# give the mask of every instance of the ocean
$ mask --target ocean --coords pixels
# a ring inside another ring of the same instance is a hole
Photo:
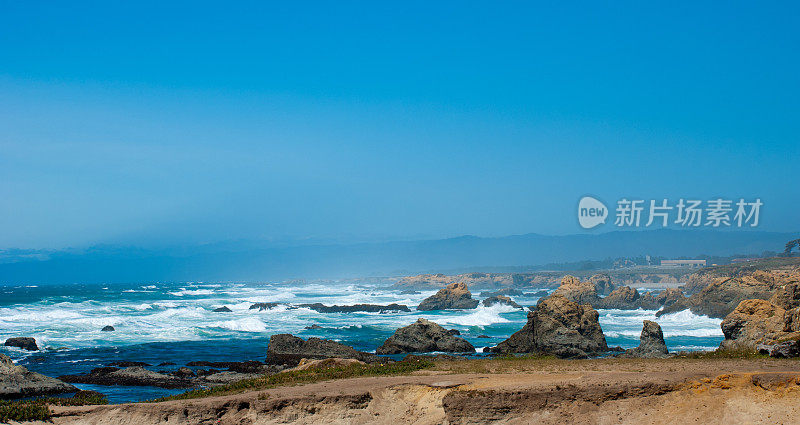
[[[153,370],[172,370],[192,361],[229,361],[264,360],[270,334],[289,333],[305,338],[317,337],[335,340],[371,353],[398,328],[425,317],[447,328],[457,329],[480,352],[484,347],[495,345],[520,329],[526,323],[526,312],[506,306],[479,307],[475,310],[420,312],[413,308],[435,291],[409,295],[386,289],[389,284],[354,284],[350,282],[325,281],[302,283],[169,283],[0,286],[0,340],[17,336],[35,337],[42,351],[30,352],[0,346],[0,351],[29,369],[49,376],[83,373],[115,361],[140,361],[154,365]],[[599,310],[600,322],[609,346],[636,347],[644,319],[657,321],[661,325],[669,351],[714,350],[723,339],[719,320],[684,311],[655,318],[655,310]],[[379,304],[399,303],[409,306],[412,312],[374,313],[321,313],[305,308],[278,307],[262,311],[248,309],[255,302],[275,302],[292,304],[313,303],[348,305],[360,303]],[[78,388],[95,390],[106,394],[113,403],[147,400],[184,391],[146,387],[100,386],[77,384]],[[525,307],[537,304],[538,297],[515,295],[514,300]],[[101,332],[106,325],[114,326],[115,332]],[[226,305],[232,312],[212,312]],[[157,366],[167,361],[176,365]],[[528,292],[535,293],[537,289],[529,287]],[[320,329],[306,329],[317,324]]]

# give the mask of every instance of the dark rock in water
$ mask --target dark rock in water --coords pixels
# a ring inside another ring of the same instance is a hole
[[[322,329],[322,327],[316,324],[313,325],[304,327],[307,330],[315,330]]]
[[[790,340],[770,345],[768,344],[760,344],[755,347],[759,353],[769,355],[770,357],[781,358],[792,358],[800,356],[800,341],[796,340]]]
[[[321,313],[341,313],[364,312],[383,313],[399,311],[406,312],[410,312],[410,310],[407,306],[393,303],[388,305],[360,304],[352,305],[337,305],[327,306],[321,303],[315,303],[311,304],[300,304],[298,307],[308,308]]]
[[[483,300],[482,304],[487,307],[492,306],[496,304],[501,304],[510,306],[516,308],[523,309],[525,308],[515,302],[507,296],[501,295],[497,295],[499,296],[494,296],[490,298]]]
[[[149,364],[144,362],[132,361],[116,361],[108,364],[108,366],[121,367],[133,367],[140,366],[138,367],[152,366]]]
[[[399,294],[404,295],[416,295],[421,293],[421,292],[414,290],[402,290],[404,291],[400,291]]]
[[[549,295],[549,292],[545,290],[543,290],[533,293],[526,293],[523,295],[530,297],[544,298],[545,297]]]
[[[38,351],[39,349],[35,339],[30,337],[14,337],[6,340],[4,346],[15,347],[30,351]]]
[[[639,299],[638,307],[642,309],[649,310],[658,310],[661,306],[661,305],[656,298],[652,293],[648,291],[641,295]]]
[[[528,313],[528,320],[525,326],[506,340],[494,347],[488,347],[483,351],[494,353],[528,353],[551,354],[561,357],[584,358],[590,355],[608,351],[607,344],[598,320],[599,314],[589,305],[583,305],[573,302],[562,296],[553,294],[539,302],[535,310]]]
[[[450,329],[446,332],[450,335],[454,335],[456,336],[461,335],[460,331],[459,331],[456,329]]]
[[[176,371],[172,373],[175,376],[183,378],[191,378],[196,376],[195,372],[191,369],[187,367],[181,367]]]
[[[177,364],[173,362],[163,362],[158,365],[159,366],[161,367],[166,366],[173,366]]]
[[[67,375],[58,377],[66,382],[75,383],[99,385],[146,386],[153,386],[163,388],[190,388],[198,385],[195,381],[191,379],[150,371],[139,366],[122,369],[112,368],[106,367],[93,369],[89,374],[81,375]]]
[[[399,329],[376,350],[376,354],[392,354],[422,352],[474,352],[475,350],[471,344],[462,338],[450,334],[446,329],[435,323],[420,317],[415,323]]]
[[[480,296],[483,298],[488,298],[500,296],[522,296],[523,292],[519,290],[512,288],[504,288],[499,290],[495,291],[488,292],[488,291],[481,292]]]
[[[423,300],[417,308],[417,310],[422,311],[453,309],[475,309],[479,303],[478,300],[473,300],[466,284],[459,282],[455,282],[440,290],[434,295]]]
[[[592,276],[587,280],[594,286],[596,294],[601,295],[608,295],[614,291],[616,287],[612,282],[611,277],[607,274],[597,274]]]
[[[205,367],[225,369],[229,371],[247,374],[263,373],[267,369],[265,364],[257,361],[231,362],[194,361],[187,363],[187,366],[194,367]],[[214,371],[215,373],[219,371]]]
[[[643,320],[643,329],[640,338],[640,345],[636,348],[627,350],[619,357],[654,358],[664,358],[668,357],[668,350],[663,338],[663,334],[660,326],[655,321]]]
[[[109,325],[102,327],[101,331],[106,332],[111,332],[115,331],[115,328],[113,326]]]
[[[73,386],[65,383],[57,379],[45,376],[28,370],[22,366],[14,365],[13,361],[7,356],[0,354],[0,400],[5,399],[12,399],[74,392],[79,390]]]
[[[250,306],[248,310],[253,310],[258,309],[256,310],[262,311],[270,309],[277,307],[280,303],[269,302],[267,303],[256,303]]]
[[[353,348],[337,342],[318,338],[311,338],[307,340],[288,334],[279,334],[271,336],[267,349],[266,364],[279,365],[297,366],[301,359],[350,358],[370,363],[382,362],[386,360],[372,354],[358,351]]]
[[[232,312],[232,310],[226,306],[222,306],[222,307],[217,308],[212,311],[214,312]]]
[[[485,338],[490,338],[490,336],[486,335],[479,335],[475,338],[487,339]]]

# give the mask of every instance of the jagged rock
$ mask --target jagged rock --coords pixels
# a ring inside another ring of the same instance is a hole
[[[790,340],[770,345],[768,344],[757,344],[756,349],[759,353],[769,355],[770,357],[783,358],[792,358],[800,356],[800,341],[796,340]]]
[[[222,306],[222,307],[217,308],[212,311],[214,312],[232,312],[232,310],[226,306]]]
[[[89,374],[81,375],[67,375],[59,377],[64,382],[99,385],[145,386],[153,386],[163,388],[190,388],[196,385],[195,381],[191,379],[150,371],[140,366],[134,366],[123,369],[119,369],[114,367],[106,367],[93,369]]]
[[[391,312],[410,312],[411,310],[407,306],[394,303],[387,305],[361,304],[351,305],[338,305],[326,306],[321,303],[314,303],[312,304],[301,304],[297,307],[304,307],[322,313],[341,313],[364,312],[384,313]]]
[[[769,301],[771,303],[784,309],[785,310],[790,310],[797,307],[800,307],[800,283],[796,283],[796,282],[778,286]]]
[[[453,309],[475,309],[479,303],[478,300],[473,300],[466,284],[459,282],[455,282],[440,290],[434,295],[423,300],[417,308],[417,310],[422,311]]]
[[[652,293],[648,291],[641,295],[638,302],[638,308],[646,310],[658,310],[662,304],[658,302],[656,298]]]
[[[515,308],[525,309],[520,305],[507,296],[502,295],[498,295],[483,300],[482,302],[483,306],[488,307],[497,304],[501,304],[508,305]]]
[[[486,292],[488,291],[481,292],[480,296],[484,298],[489,298],[499,296],[522,296],[523,292],[519,290],[512,288],[503,288],[496,291]]]
[[[571,275],[567,275],[562,278],[560,286],[554,291],[553,295],[562,296],[568,300],[580,304],[585,304],[596,305],[600,299],[597,294],[594,284],[590,282],[582,282],[577,278]]]
[[[420,294],[420,292],[415,290],[403,290],[399,292],[399,294],[404,295],[415,295]]]
[[[667,288],[659,293],[655,298],[657,303],[665,307],[669,307],[677,302],[680,302],[686,299],[686,298],[680,289],[676,288]]]
[[[483,335],[479,335],[475,338],[487,339],[491,338],[490,336],[486,335],[485,335],[481,334]]]
[[[270,364],[296,366],[304,358],[310,359],[341,358],[352,358],[369,363],[382,362],[381,358],[371,354],[358,351],[353,348],[337,342],[318,338],[311,338],[307,340],[288,334],[280,334],[271,336],[267,350],[266,363]]]
[[[527,296],[539,298],[543,298],[549,295],[549,292],[545,290],[542,290],[535,293],[526,293],[525,295]]]
[[[785,323],[784,318],[785,310],[765,300],[756,299],[742,301],[722,322],[721,326],[725,339],[719,347],[726,349],[754,349],[759,344],[766,344],[771,345],[790,335],[783,331]]]
[[[580,305],[560,295],[553,294],[539,302],[535,310],[528,313],[528,320],[525,326],[506,340],[494,347],[488,347],[483,351],[495,353],[531,353],[550,354],[562,357],[576,357],[585,358],[592,354],[604,352],[608,350],[607,344],[598,320],[599,314],[589,305]]]
[[[183,378],[191,378],[196,376],[195,372],[191,369],[187,367],[182,367],[177,370],[177,371],[173,372],[173,375]]]
[[[13,361],[6,355],[0,354],[0,399],[12,399],[73,392],[79,390],[73,386],[54,378],[49,377],[27,370],[25,367],[14,365]]]
[[[602,308],[611,309],[634,309],[639,308],[640,295],[637,290],[628,286],[621,286],[613,291],[611,294],[604,298],[596,304]]]
[[[109,325],[105,326],[100,330],[103,332],[111,332],[115,331],[115,328],[113,326]]]
[[[358,364],[363,366],[367,363],[354,359],[333,358],[313,360],[303,358],[296,367],[284,370],[283,372],[287,372],[307,370],[319,370],[337,367],[347,367]]]
[[[410,325],[399,329],[376,350],[376,354],[392,354],[422,352],[474,352],[475,350],[471,344],[462,338],[450,334],[446,329],[435,323],[420,317],[416,322]]]
[[[280,303],[270,302],[266,302],[264,303],[258,303],[252,304],[249,308],[249,310],[253,310],[258,309],[256,310],[262,311],[270,309],[277,307]]]
[[[643,320],[643,329],[640,338],[640,343],[637,348],[626,350],[620,357],[655,358],[664,358],[668,356],[668,350],[664,340],[661,327],[655,322]]]
[[[450,329],[446,331],[449,335],[453,335],[457,336],[461,334],[459,330],[455,329]]]
[[[595,293],[599,295],[609,295],[616,287],[612,282],[611,278],[608,274],[602,273],[604,274],[597,274],[592,276],[587,280],[595,287]]]
[[[13,337],[6,340],[4,345],[7,346],[20,348],[29,351],[38,351],[39,349],[35,339],[30,337]]]
[[[319,325],[315,324],[308,326],[305,327],[306,330],[318,330],[323,328]]]

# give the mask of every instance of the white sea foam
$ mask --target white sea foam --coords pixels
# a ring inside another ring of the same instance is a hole
[[[506,305],[497,304],[490,307],[479,306],[474,312],[456,316],[447,316],[437,317],[434,319],[437,323],[442,324],[485,327],[493,324],[502,323],[508,323],[511,321],[499,315],[502,313],[512,312],[518,310]]]

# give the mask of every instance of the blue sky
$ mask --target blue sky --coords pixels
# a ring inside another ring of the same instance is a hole
[[[76,2],[53,4],[1,1],[0,12],[0,247],[53,248],[108,243],[147,245],[201,243],[235,239],[298,240],[302,239],[363,240],[528,233],[565,234],[580,232],[574,212],[578,199],[588,193],[613,202],[620,197],[663,198],[760,197],[764,202],[761,230],[797,231],[800,86],[798,3],[697,2],[683,5],[644,5],[638,2],[548,4],[455,2],[256,2],[248,3]]]

